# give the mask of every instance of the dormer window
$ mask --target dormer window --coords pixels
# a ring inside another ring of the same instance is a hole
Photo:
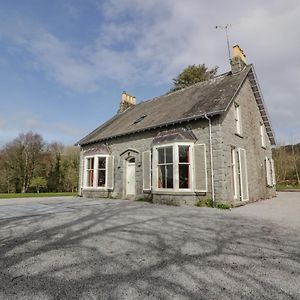
[[[133,122],[133,125],[141,122],[147,115],[142,115],[142,116],[138,118],[138,119]]]
[[[240,113],[240,106],[236,103],[234,104],[235,112],[235,119],[236,133],[240,135],[241,135],[241,128]]]

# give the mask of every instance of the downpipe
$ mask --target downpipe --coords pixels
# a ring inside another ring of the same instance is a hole
[[[215,194],[214,177],[214,170],[213,157],[212,140],[212,130],[211,119],[205,113],[204,117],[208,120],[209,124],[209,140],[210,156],[211,174],[211,190],[212,196],[213,206],[216,207],[215,198]]]

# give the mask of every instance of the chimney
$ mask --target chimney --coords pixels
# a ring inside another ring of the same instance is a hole
[[[123,112],[129,108],[135,105],[136,105],[136,99],[135,97],[128,94],[127,92],[123,91],[121,98],[120,106],[118,112],[118,113],[122,113]]]
[[[247,64],[246,59],[246,55],[245,55],[243,50],[241,49],[239,45],[234,45],[233,48],[233,56],[231,60],[231,69],[232,73],[237,73],[243,70],[244,68]]]

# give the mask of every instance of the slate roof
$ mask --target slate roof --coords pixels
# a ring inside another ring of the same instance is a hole
[[[252,65],[248,65],[245,69],[238,73],[233,74],[230,72],[220,75],[210,80],[201,82],[181,90],[142,102],[128,109],[124,112],[116,115],[108,121],[80,140],[77,144],[83,145],[105,140],[112,138],[165,126],[196,119],[203,118],[206,113],[209,116],[218,115],[224,113],[228,108],[249,73],[253,74]],[[269,126],[267,130],[269,137],[274,139],[271,127],[267,118],[265,124]]]
[[[192,130],[182,127],[178,127],[180,128],[173,128],[168,130],[160,131],[157,135],[157,136],[153,138],[152,145],[156,145],[168,142],[177,141],[194,141],[197,139]]]

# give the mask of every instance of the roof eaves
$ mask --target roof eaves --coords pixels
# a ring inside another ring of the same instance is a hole
[[[104,128],[110,124],[121,115],[125,113],[125,112],[129,110],[127,108],[127,110],[121,113],[119,113],[115,115],[107,121],[99,126],[94,130],[88,134],[83,138],[79,140],[79,141],[75,143],[75,147],[76,146],[83,144],[84,144],[84,140],[88,139],[90,137],[96,132],[99,130]]]
[[[184,122],[188,122],[193,120],[197,120],[203,118],[205,118],[205,115],[212,117],[218,115],[219,115],[225,112],[225,110],[218,110],[220,111],[215,111],[198,115],[195,115],[190,117],[174,120],[168,122],[162,123],[152,126],[145,127],[137,130],[133,130],[128,132],[123,133],[105,137],[87,142],[87,143],[77,144],[82,146],[84,145],[93,144],[102,141],[120,137],[132,134],[156,129],[157,128],[164,127],[172,125],[179,124]]]
[[[251,86],[252,89],[260,112],[266,129],[267,134],[270,140],[272,145],[276,145],[276,141],[274,133],[272,127],[269,115],[265,104],[257,78],[254,67],[252,65],[249,74],[249,78]]]

